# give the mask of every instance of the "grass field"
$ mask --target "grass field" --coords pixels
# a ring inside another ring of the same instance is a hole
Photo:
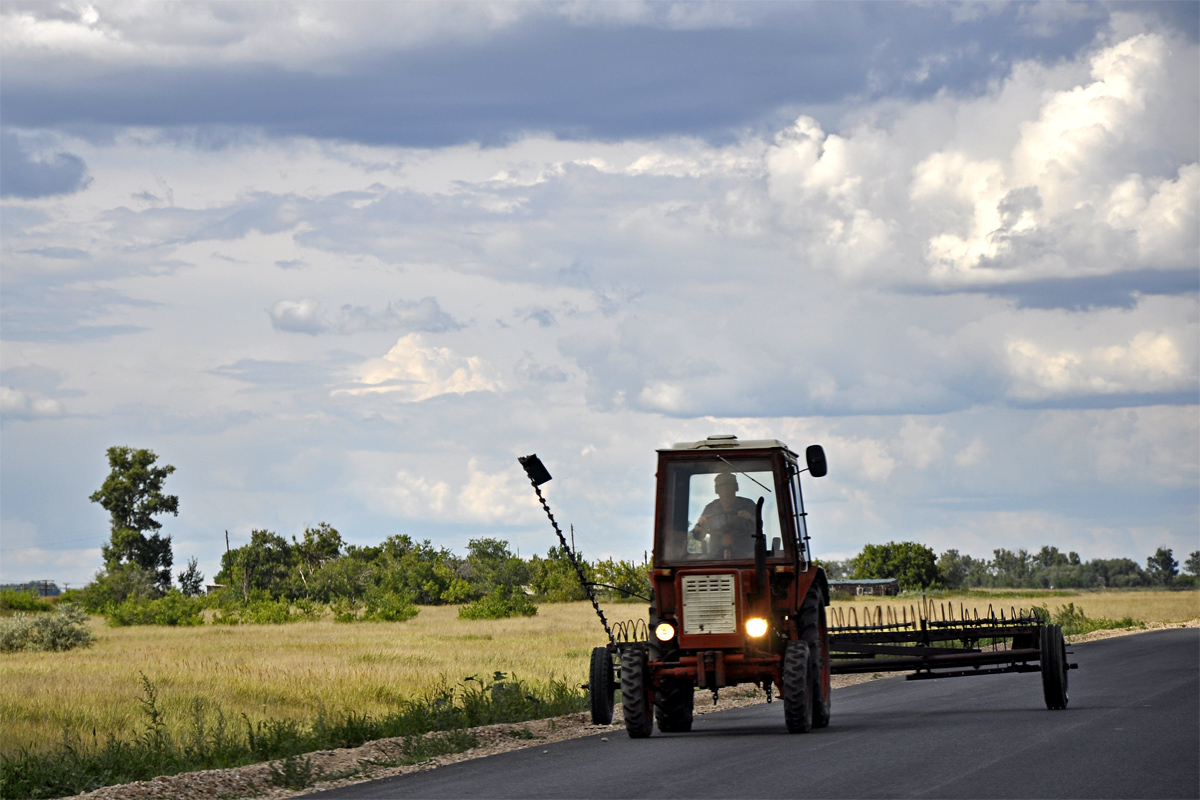
[[[68,728],[90,739],[93,729],[101,740],[110,733],[131,737],[141,724],[141,673],[157,687],[168,730],[183,730],[197,702],[213,716],[218,708],[228,718],[313,720],[322,709],[335,714],[349,710],[378,716],[396,709],[400,701],[421,696],[444,683],[455,684],[472,675],[489,678],[498,670],[535,684],[562,678],[578,685],[586,682],[590,649],[604,642],[604,634],[588,603],[543,604],[535,617],[492,621],[458,620],[456,606],[424,607],[416,618],[402,623],[338,624],[328,621],[271,626],[133,627],[112,629],[93,619],[97,641],[91,648],[60,653],[16,653],[0,655],[0,753],[52,743]],[[1008,592],[995,598],[974,596],[937,599],[977,607],[1047,605],[1051,611],[1072,601],[1090,617],[1176,622],[1200,617],[1200,592],[1110,591],[1027,596]],[[639,603],[605,606],[612,621],[645,611]],[[911,604],[905,598],[866,599],[836,605]]]

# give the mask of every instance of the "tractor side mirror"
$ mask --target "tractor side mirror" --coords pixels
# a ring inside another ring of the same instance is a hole
[[[824,477],[827,473],[827,465],[825,455],[823,449],[820,445],[809,445],[806,450],[806,458],[808,469],[813,478],[817,478]]]

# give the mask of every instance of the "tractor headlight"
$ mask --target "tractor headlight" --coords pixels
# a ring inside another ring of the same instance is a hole
[[[766,620],[761,618],[752,618],[747,621],[745,626],[747,634],[753,638],[758,638],[764,635],[768,628],[768,624]]]
[[[655,628],[655,636],[661,641],[665,642],[674,638],[675,630],[671,624],[666,622],[662,622]]]

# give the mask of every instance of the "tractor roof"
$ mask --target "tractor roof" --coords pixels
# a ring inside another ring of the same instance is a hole
[[[709,450],[742,450],[776,448],[795,454],[785,443],[774,439],[748,440],[740,440],[734,435],[727,434],[723,435],[712,435],[701,441],[675,443],[671,447],[658,450],[664,452],[684,450],[700,451]]]

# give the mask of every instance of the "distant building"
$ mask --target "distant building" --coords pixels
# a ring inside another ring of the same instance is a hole
[[[213,583],[204,583],[205,595],[211,594],[216,591],[220,589],[226,588],[226,585]]]
[[[828,583],[831,591],[840,591],[861,596],[896,596],[899,592],[898,580],[892,578],[884,579],[859,579],[829,580]]]

